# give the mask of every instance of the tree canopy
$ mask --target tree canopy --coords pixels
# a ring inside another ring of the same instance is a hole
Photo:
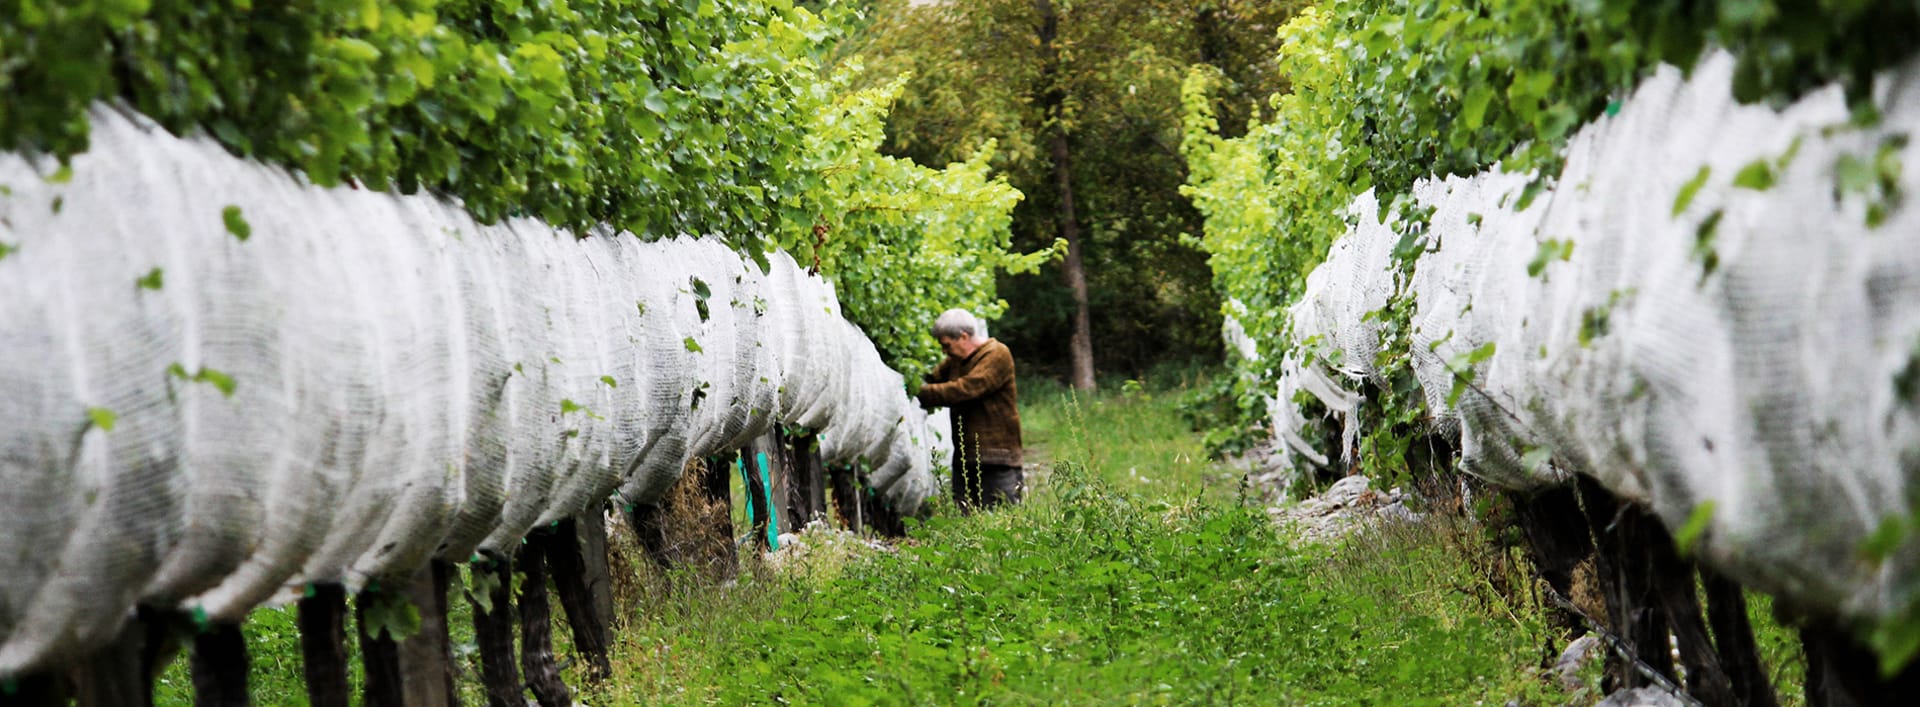
[[[1220,2],[1004,0],[935,3],[883,0],[872,5],[867,26],[837,49],[843,60],[858,55],[873,68],[873,81],[910,76],[888,122],[884,151],[932,166],[962,161],[990,142],[997,147],[990,163],[1028,197],[1014,211],[1014,245],[1031,250],[1064,238],[1080,251],[1094,367],[1135,376],[1156,363],[1219,356],[1220,301],[1210,286],[1206,258],[1183,235],[1200,233],[1202,219],[1179,190],[1187,175],[1180,151],[1180,80],[1192,65],[1213,64],[1224,79],[1214,101],[1223,121],[1240,130],[1260,109],[1256,100],[1283,88],[1274,69],[1275,31],[1297,3],[1226,0]],[[1011,306],[995,331],[1028,361],[1048,370],[1068,369],[1076,299],[1069,271],[1062,277],[1004,277],[1000,290]]]

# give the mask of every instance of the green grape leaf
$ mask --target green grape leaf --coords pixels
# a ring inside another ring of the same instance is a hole
[[[1676,217],[1686,210],[1699,191],[1707,182],[1711,173],[1710,167],[1702,166],[1693,178],[1684,183],[1675,197],[1671,215]]]
[[[493,595],[501,583],[499,576],[494,573],[483,570],[474,565],[469,565],[468,580],[465,591],[467,596],[483,614],[492,614],[494,610]]]
[[[1889,558],[1914,535],[1914,529],[1904,517],[1896,515],[1885,518],[1861,544],[1859,553],[1869,562],[1877,566]]]
[[[226,374],[210,368],[202,367],[194,376],[195,382],[205,382],[214,386],[225,397],[231,398],[236,390],[236,381]]]
[[[1554,239],[1550,239],[1540,243],[1535,255],[1527,267],[1527,272],[1530,277],[1539,277],[1553,260],[1565,261],[1570,259],[1574,246],[1573,242]]]
[[[1709,527],[1717,506],[1715,500],[1707,500],[1694,507],[1685,522],[1673,535],[1677,551],[1683,556],[1692,556],[1697,543]]]
[[[252,233],[250,223],[243,217],[240,207],[233,205],[228,205],[222,209],[222,219],[227,231],[237,239],[243,242],[249,239]]]
[[[1539,475],[1544,472],[1553,455],[1552,449],[1544,447],[1528,447],[1522,457],[1522,468]]]
[[[1773,164],[1765,159],[1758,159],[1744,166],[1736,175],[1734,179],[1734,186],[1759,191],[1765,191],[1775,185],[1777,178]]]
[[[365,623],[363,627],[367,635],[377,638],[386,638],[397,642],[406,640],[419,632],[422,624],[422,618],[418,607],[401,594],[377,591],[362,592],[355,600],[362,603],[361,615]]]
[[[1493,88],[1484,84],[1480,84],[1471,89],[1462,101],[1460,117],[1467,129],[1477,129],[1483,125],[1487,109],[1494,95]]]

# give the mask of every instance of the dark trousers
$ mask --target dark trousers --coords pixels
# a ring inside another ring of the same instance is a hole
[[[976,508],[990,508],[1006,503],[1016,503],[1020,500],[1024,483],[1022,467],[990,464],[958,465],[952,471],[952,490],[957,503],[963,511],[970,511]]]

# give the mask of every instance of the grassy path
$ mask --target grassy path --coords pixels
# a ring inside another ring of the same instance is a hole
[[[848,557],[821,553],[751,577],[725,593],[665,589],[625,626],[620,675],[601,697],[613,703],[1016,704],[1384,704],[1560,703],[1568,697],[1533,675],[1545,633],[1535,611],[1510,605],[1449,548],[1421,542],[1417,534],[1380,538],[1371,552],[1335,554],[1328,549],[1297,547],[1270,525],[1258,504],[1240,504],[1237,476],[1209,464],[1175,408],[1176,390],[1133,390],[1080,400],[1050,385],[1029,386],[1023,417],[1035,461],[1030,498],[1023,506],[963,518],[942,512],[895,551]]]
[[[1571,698],[1535,674],[1547,635],[1536,608],[1509,599],[1489,581],[1485,549],[1466,543],[1436,543],[1427,530],[1382,535],[1342,551],[1300,546],[1270,524],[1259,503],[1242,502],[1238,475],[1209,464],[1176,409],[1178,390],[1129,389],[1082,400],[1046,384],[1029,384],[1023,418],[1035,454],[1029,499],[1021,506],[963,518],[944,509],[888,550],[845,534],[809,532],[801,544],[749,565],[735,584],[718,588],[685,576],[650,577],[624,537],[614,538],[618,612],[613,680],[575,690],[585,704],[1505,704],[1558,704]],[[248,626],[257,702],[297,705],[303,697],[291,610],[257,612]],[[453,623],[467,704],[482,704],[465,602],[455,597]],[[159,704],[189,704],[184,659],[164,677]],[[556,638],[563,661],[571,653],[562,623]],[[565,674],[570,686],[582,684],[576,667]]]

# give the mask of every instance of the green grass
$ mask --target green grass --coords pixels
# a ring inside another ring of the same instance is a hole
[[[249,657],[249,690],[257,704],[308,705],[296,609],[293,605],[254,610],[242,626]],[[454,648],[456,667],[463,679],[456,682],[464,705],[485,704],[485,696],[478,677],[480,669],[475,643],[471,609],[458,583],[449,596],[449,629]],[[155,707],[186,707],[194,704],[188,647],[181,650],[154,683]],[[351,602],[345,621],[348,680],[355,704],[359,704],[364,677]],[[562,619],[556,613],[556,650],[570,648],[571,644]],[[177,635],[183,645],[191,643],[191,635]],[[569,674],[570,682],[578,676]]]
[[[1210,464],[1200,438],[1177,408],[1180,398],[1206,385],[1201,374],[1167,374],[1149,386],[1136,381],[1123,381],[1092,394],[1079,393],[1049,378],[1021,380],[1021,417],[1024,440],[1042,473],[1049,459],[1066,458],[1080,462],[1096,477],[1120,489],[1162,498],[1183,498],[1205,493],[1216,499],[1232,495],[1239,478]]]
[[[1302,545],[1271,524],[1256,500],[1243,498],[1237,475],[1207,463],[1176,407],[1183,386],[1205,385],[1194,378],[1082,396],[1045,381],[1026,381],[1022,416],[1036,459],[1025,504],[961,517],[946,502],[890,552],[839,536],[808,534],[805,548],[783,550],[776,567],[750,555],[737,582],[720,587],[686,574],[656,575],[623,534],[612,542],[617,611],[613,679],[586,687],[576,667],[564,675],[585,704],[1377,704],[1555,704],[1594,697],[1555,688],[1535,667],[1563,642],[1551,633],[1514,550],[1494,547],[1481,529],[1438,516],[1419,525],[1385,527],[1332,547]],[[257,611],[248,627],[256,700],[274,704],[303,702],[298,643],[290,610]],[[1762,649],[1780,674],[1783,697],[1795,689],[1797,644],[1755,604]],[[468,609],[456,594],[452,621],[466,704],[481,704]],[[163,678],[159,704],[190,704],[184,658]],[[564,622],[555,617],[556,643],[563,662],[571,652]]]
[[[1021,507],[967,517],[935,517],[895,553],[867,556],[821,582],[800,574],[752,575],[725,592],[681,593],[682,606],[630,618],[609,701],[621,703],[714,703],[769,702],[853,704],[980,703],[1017,704],[1171,704],[1237,702],[1256,704],[1455,704],[1532,695],[1542,686],[1518,667],[1534,659],[1534,638],[1522,628],[1471,609],[1464,595],[1438,608],[1350,590],[1365,576],[1325,571],[1325,555],[1293,549],[1257,508],[1215,502],[1154,500],[1113,487],[1072,462],[1058,462],[1046,485]]]
[[[1238,475],[1210,465],[1176,406],[1184,388],[1205,383],[1193,378],[1149,387],[1123,386],[1088,397],[1042,379],[1023,381],[1022,419],[1031,454],[1029,500],[1020,506],[963,517],[940,511],[896,550],[775,571],[750,571],[725,591],[702,587],[685,579],[638,579],[628,593],[615,679],[594,693],[598,703],[995,704],[1458,704],[1478,701],[1556,703],[1563,697],[1532,673],[1545,635],[1537,609],[1494,593],[1457,548],[1384,544],[1376,538],[1344,550],[1298,547],[1239,493]]]

